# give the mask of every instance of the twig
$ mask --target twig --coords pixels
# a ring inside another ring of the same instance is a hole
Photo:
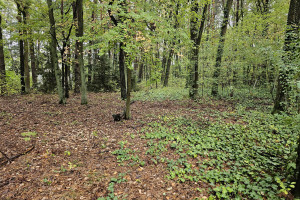
[[[4,164],[9,163],[13,161],[23,155],[25,155],[30,152],[36,147],[34,146],[32,146],[32,147],[25,151],[25,152],[18,154],[17,155],[12,157],[13,158],[9,158],[7,155],[0,151],[4,156],[7,160],[4,162],[0,164],[0,167],[6,165]]]

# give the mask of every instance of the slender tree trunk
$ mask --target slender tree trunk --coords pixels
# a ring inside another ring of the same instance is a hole
[[[52,4],[52,0],[47,0],[49,16],[50,24],[51,43],[50,47],[51,61],[53,68],[54,68],[57,86],[59,98],[59,103],[61,104],[65,104],[65,98],[62,87],[61,80],[61,72],[59,68],[58,62],[57,49],[57,41],[56,36],[55,21],[54,17]]]
[[[172,46],[170,50],[169,49],[169,54],[168,59],[166,64],[166,68],[164,82],[163,86],[166,87],[168,86],[169,79],[170,73],[171,64],[173,55],[174,54],[174,50]]]
[[[236,14],[235,12],[236,16],[236,27],[238,25],[240,17],[240,0],[236,0]]]
[[[20,76],[21,88],[21,93],[24,94],[25,94],[25,87],[24,70],[24,46],[23,35],[23,31],[21,27],[19,30],[19,45],[20,63],[20,72],[21,78]],[[15,3],[17,4],[18,11],[18,15],[17,17],[19,25],[21,25],[23,20],[22,19],[22,12],[21,7],[19,3]]]
[[[37,84],[37,76],[36,63],[36,59],[34,45],[33,40],[31,39],[29,44],[30,46],[30,53],[31,65],[32,77],[33,87],[36,88]]]
[[[225,5],[224,12],[224,16],[222,24],[219,42],[217,53],[215,68],[214,74],[213,75],[214,81],[212,85],[212,92],[211,92],[213,96],[218,96],[218,88],[219,82],[218,84],[221,68],[222,57],[224,49],[225,37],[227,29],[227,27],[229,19],[230,10],[232,6],[233,0],[227,0],[226,7]]]
[[[299,37],[300,19],[300,0],[291,0],[289,10],[287,22],[287,27],[284,47],[284,51],[285,51],[283,59],[285,64],[285,66],[280,68],[279,71],[279,76],[277,82],[277,89],[276,96],[272,113],[278,113],[286,110],[286,108],[283,103],[288,89],[288,74],[290,73],[290,69],[288,68],[289,63],[296,59],[295,55],[299,55],[294,53],[297,47],[297,42],[299,46],[299,42],[300,36]]]
[[[0,14],[0,94],[4,94],[6,91],[6,78],[5,63],[5,59],[3,45],[4,47],[3,43],[2,30],[1,24],[2,26],[2,20],[1,11]]]
[[[296,181],[296,185],[293,191],[294,196],[295,198],[299,198],[300,196],[300,134],[299,136],[298,143],[297,154],[298,156],[296,162],[296,168],[295,173],[297,177]]]
[[[164,40],[163,45],[163,51],[162,55],[163,53],[162,57],[163,55],[162,62],[162,68],[161,81],[162,83],[165,79],[166,64],[167,62],[167,53],[166,48],[167,50],[166,43]]]
[[[199,19],[195,18],[191,21],[191,40],[193,41],[192,58],[192,63],[194,66],[194,75],[190,77],[194,77],[194,79],[192,83],[192,87],[190,92],[190,96],[192,99],[196,99],[198,96],[198,92],[199,86],[198,82],[199,78],[199,69],[198,65],[199,61],[199,50],[203,32],[204,30],[204,26],[206,18],[207,8],[208,8],[208,4],[205,4],[205,6],[203,8],[201,21],[199,31],[197,31],[197,24],[198,20]],[[198,11],[198,5],[199,4],[195,3],[192,8],[192,12],[193,11],[197,13]]]
[[[89,86],[91,84],[92,76],[92,51],[90,48],[88,51],[88,82]],[[91,42],[90,40],[89,45],[92,46],[92,41]]]
[[[138,82],[140,83],[142,81],[143,77],[143,69],[144,67],[142,62],[140,63],[139,64],[138,78]]]
[[[64,93],[65,87],[65,62],[66,64],[65,51],[66,45],[65,41],[63,41],[63,45],[61,50],[60,51],[61,58],[62,62],[61,61],[62,76],[61,80],[62,84],[63,93]]]
[[[69,98],[69,92],[70,86],[69,88],[70,79],[69,81],[70,71],[70,65],[71,59],[70,59],[71,57],[70,48],[69,41],[66,47],[66,50],[65,55],[66,53],[65,57],[66,55],[65,62],[65,76],[64,74],[65,82],[64,80],[65,84],[65,91],[64,89],[65,94],[65,98]]]
[[[127,95],[126,102],[125,117],[124,117],[126,120],[131,119],[130,107],[131,95],[131,77],[132,71],[128,66],[127,68]]]
[[[41,43],[38,39],[37,43],[37,47],[36,51],[37,49],[36,54],[36,68],[35,66],[36,70],[39,69],[40,65],[40,56],[41,52],[40,51],[41,47]],[[36,77],[38,75],[36,72]]]
[[[80,73],[79,56],[79,44],[76,40],[75,49],[75,57],[73,66],[74,68],[74,93],[80,93]],[[73,20],[77,30],[78,26],[78,17],[76,7],[76,2],[73,2],[72,6],[73,8]]]
[[[66,45],[65,38],[64,38],[62,47],[60,51],[61,57],[61,62],[62,60],[61,64],[62,74],[62,79],[61,77],[62,83],[63,92],[64,94],[65,86],[65,66],[66,60],[65,55]],[[63,23],[64,17],[64,0],[61,0],[61,20]],[[63,29],[62,32],[62,36],[65,37],[65,33]]]
[[[119,63],[120,79],[121,95],[121,97],[124,101],[126,98],[126,87],[125,70],[125,54],[126,54],[123,48],[123,46],[125,46],[123,42],[120,43],[119,56]]]
[[[84,66],[83,53],[83,42],[82,40],[84,28],[83,19],[83,0],[77,0],[76,3],[77,17],[78,21],[78,25],[76,31],[76,37],[81,39],[76,41],[76,45],[78,48],[78,62],[80,70],[81,84],[80,93],[81,91],[81,104],[87,104],[87,94],[86,78]]]
[[[25,87],[25,92],[28,93],[30,92],[30,77],[29,60],[29,52],[28,41],[27,37],[28,33],[26,29],[27,28],[23,29],[23,34],[24,34],[26,38],[24,40],[24,69]],[[28,10],[25,6],[22,11],[23,17],[23,23],[26,27],[27,24]]]
[[[29,49],[30,53],[31,67],[32,77],[32,81],[33,85],[32,83],[33,88],[36,88],[37,84],[37,77],[36,64],[36,60],[34,44],[32,37],[31,39],[30,37],[29,42]],[[29,31],[29,35],[32,35],[32,30],[30,27]],[[28,13],[27,16],[28,14],[28,18],[30,17]]]

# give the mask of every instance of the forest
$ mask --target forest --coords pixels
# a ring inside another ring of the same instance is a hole
[[[0,199],[57,199],[61,200],[74,199],[108,200],[125,199],[161,199],[165,200],[178,199],[210,200],[227,199],[300,199],[300,0],[75,0],[0,0]]]

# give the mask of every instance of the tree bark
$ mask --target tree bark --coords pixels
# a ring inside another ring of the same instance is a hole
[[[36,60],[34,46],[33,40],[31,39],[29,44],[30,48],[30,55],[31,63],[32,79],[33,87],[34,89],[37,85],[37,77],[36,64]]]
[[[192,84],[191,91],[189,92],[191,99],[196,99],[198,96],[198,92],[199,86],[198,82],[199,78],[199,69],[198,65],[199,59],[199,50],[205,23],[208,4],[206,4],[203,8],[201,21],[199,30],[197,31],[198,18],[194,17],[191,22],[191,40],[193,41],[192,58],[192,63],[194,66],[194,70],[190,73],[194,73],[193,78]],[[192,12],[198,13],[198,3],[194,3],[193,7],[192,8]]]
[[[34,44],[32,37],[31,39],[30,37],[29,42],[29,48],[30,54],[31,66],[32,78],[33,88],[36,88],[37,84],[37,77],[36,64],[36,60]],[[29,35],[32,35],[32,30],[30,27],[29,31]],[[28,17],[29,19],[29,15],[28,13]]]
[[[119,62],[120,78],[121,96],[122,100],[126,99],[126,86],[125,69],[125,60],[126,54],[123,48],[126,45],[122,42],[120,42],[119,51]],[[120,17],[119,20],[115,20],[117,19],[112,15],[111,10],[109,7],[108,12],[110,18],[115,26],[118,26],[118,23],[122,23],[125,21],[125,17],[123,16]],[[123,1],[120,3],[124,12],[127,13],[126,7],[126,3],[127,2]],[[114,1],[115,0],[113,0],[109,2],[109,5],[112,6]]]
[[[288,69],[288,66],[290,62],[296,59],[295,55],[299,55],[294,53],[297,47],[297,42],[299,46],[299,42],[300,36],[299,37],[300,19],[300,0],[291,0],[289,10],[287,22],[286,37],[285,36],[284,53],[283,60],[285,64],[285,66],[280,68],[279,71],[279,76],[277,80],[277,90],[272,113],[275,114],[286,110],[286,106],[283,104],[286,94],[287,89],[288,91],[288,74],[290,73],[290,69]]]
[[[4,47],[3,43],[2,30],[1,24],[2,26],[2,20],[1,11],[0,14],[0,94],[4,94],[6,91],[6,78],[5,63],[5,59],[3,45]]]
[[[66,57],[65,61],[66,59],[65,66],[65,73],[64,77],[65,79],[64,83],[65,81],[65,86],[64,90],[65,94],[65,98],[69,98],[69,90],[70,88],[69,83],[71,82],[69,78],[70,74],[70,65],[71,59],[70,44],[68,43],[66,47],[66,51],[65,55]]]
[[[54,69],[55,73],[56,80],[59,98],[59,104],[65,104],[65,98],[61,82],[61,77],[62,75],[60,69],[59,70],[57,51],[57,41],[56,36],[55,21],[54,17],[52,4],[52,0],[47,0],[48,7],[48,11],[50,24],[51,45],[50,44],[51,63]]]
[[[88,84],[90,85],[92,81],[92,51],[90,48],[88,51]],[[89,45],[92,46],[92,41],[91,42],[90,40]]]
[[[127,68],[127,95],[126,102],[125,117],[124,117],[126,120],[131,119],[130,107],[131,95],[131,79],[132,71],[128,66]]]
[[[119,57],[119,63],[120,79],[121,95],[122,100],[125,100],[126,98],[126,87],[125,70],[125,60],[126,54],[123,48],[123,46],[125,46],[123,42],[120,42]],[[128,78],[127,76],[127,80],[128,82]]]
[[[80,93],[80,73],[79,56],[79,44],[80,43],[76,42],[75,47],[75,57],[73,66],[74,68],[74,93]],[[72,6],[73,8],[73,22],[75,25],[77,30],[78,22],[78,17],[76,7],[77,2],[73,2]]]
[[[76,3],[77,16],[78,22],[78,26],[76,30],[76,37],[81,39],[76,41],[76,46],[77,46],[79,51],[78,54],[78,61],[80,70],[81,84],[80,93],[81,91],[81,104],[87,104],[87,94],[86,78],[84,66],[83,51],[83,42],[82,40],[84,28],[83,23],[83,0],[77,0]]]
[[[170,74],[170,70],[172,59],[174,52],[174,50],[173,45],[169,51],[169,54],[168,59],[166,64],[166,68],[164,82],[163,86],[166,87],[168,86],[169,78]]]
[[[177,36],[174,36],[173,40],[170,45],[169,55],[168,58],[166,65],[166,69],[165,73],[164,82],[163,86],[166,87],[168,86],[169,79],[170,73],[171,64],[174,53],[175,41],[177,40],[176,37]],[[179,2],[176,2],[175,18],[174,29],[176,30],[179,26],[178,18],[179,10]],[[172,10],[169,17],[171,18],[172,16]]]
[[[140,63],[139,64],[138,77],[138,83],[140,83],[142,81],[143,77],[143,71],[144,67],[142,62]]]
[[[20,76],[21,88],[21,93],[24,94],[25,94],[26,90],[25,89],[24,69],[24,46],[23,35],[23,31],[21,27],[19,30],[19,45],[20,63],[20,72],[21,78]],[[17,19],[20,26],[21,25],[23,20],[22,19],[22,10],[20,4],[16,2],[18,11]]]
[[[220,74],[220,70],[222,59],[222,57],[224,49],[225,37],[227,29],[227,27],[229,19],[230,10],[232,6],[233,0],[227,0],[226,7],[225,5],[224,12],[224,16],[221,29],[219,42],[216,59],[215,70],[213,74],[214,81],[212,85],[212,90],[211,94],[214,96],[218,96],[218,81]]]
[[[299,136],[298,143],[297,154],[298,156],[296,162],[296,169],[295,173],[297,177],[296,181],[296,185],[293,191],[294,196],[295,198],[299,198],[300,196],[300,134]]]
[[[25,92],[28,93],[30,92],[30,77],[29,60],[29,52],[28,41],[27,37],[28,33],[26,29],[27,28],[23,29],[23,34],[24,34],[26,38],[24,40],[24,70],[25,88]],[[28,9],[27,7],[23,7],[22,13],[23,17],[23,23],[25,26],[27,25]]]

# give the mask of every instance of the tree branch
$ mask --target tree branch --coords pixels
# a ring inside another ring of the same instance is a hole
[[[111,8],[110,8],[113,4],[114,0],[113,0],[109,2],[109,6],[110,6],[108,9],[108,13],[110,17],[110,18],[113,22],[116,27],[118,24],[118,22],[115,18],[111,13]]]

